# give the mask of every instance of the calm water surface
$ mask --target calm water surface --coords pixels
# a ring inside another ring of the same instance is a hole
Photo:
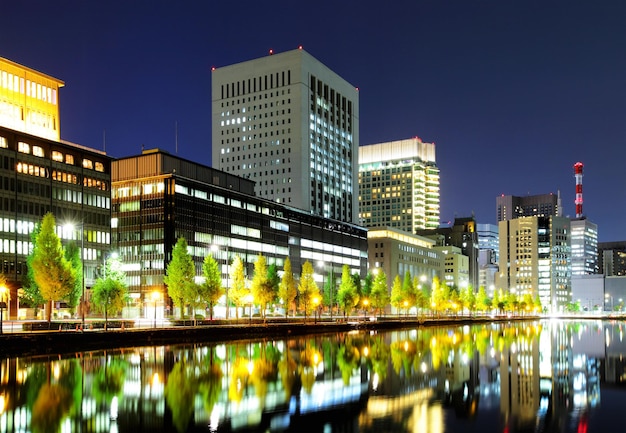
[[[624,322],[580,321],[545,321],[453,327],[430,327],[382,333],[357,333],[303,337],[284,340],[238,342],[226,345],[176,345],[81,353],[71,356],[36,358],[13,358],[0,360],[0,432],[9,432],[393,432],[592,432],[621,431],[626,408],[625,367],[626,342]]]

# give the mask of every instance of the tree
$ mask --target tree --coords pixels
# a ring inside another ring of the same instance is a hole
[[[51,322],[52,301],[64,299],[69,295],[75,284],[76,276],[75,272],[71,264],[65,257],[60,239],[55,232],[56,223],[54,215],[48,212],[42,219],[41,227],[37,236],[33,252],[33,256],[31,264],[33,268],[33,277],[43,299],[48,302],[48,322]]]
[[[403,291],[402,282],[399,275],[396,275],[392,283],[391,296],[391,305],[399,312],[403,308],[407,308],[404,304],[405,299]],[[408,306],[408,300],[407,303]]]
[[[480,312],[484,312],[488,310],[489,308],[489,300],[484,286],[480,286],[477,294],[475,300],[476,310]]]
[[[183,318],[183,311],[189,301],[190,284],[194,284],[195,272],[195,266],[192,258],[188,251],[187,241],[184,237],[180,237],[173,248],[172,253],[172,258],[167,267],[163,282],[167,285],[168,295],[172,298],[174,305],[180,308],[180,317]]]
[[[254,272],[250,287],[252,296],[260,308],[261,313],[261,317],[265,318],[265,311],[267,307],[267,304],[273,301],[275,297],[275,293],[272,289],[272,284],[268,278],[268,269],[265,256],[259,254],[254,264]]]
[[[279,274],[277,264],[273,263],[269,265],[267,270],[268,290],[272,294],[271,299],[269,302],[273,304],[277,301],[278,297],[278,292],[279,286],[281,279]]]
[[[336,285],[336,278],[334,270],[332,266],[331,266],[324,280],[323,295],[323,304],[329,306],[329,311],[332,317],[333,308],[336,304],[338,291]]]
[[[246,298],[250,291],[246,287],[246,280],[243,262],[239,256],[235,256],[231,268],[231,274],[232,286],[229,292],[230,299],[236,307],[236,318],[239,319],[239,307],[244,307],[246,303]]]
[[[371,272],[368,272],[363,282],[362,291],[362,296],[367,297],[369,298],[371,294],[374,280],[374,278]]]
[[[40,231],[41,225],[37,224],[30,235],[33,247],[26,259],[27,269],[27,273],[23,275],[22,284],[22,289],[23,295],[19,300],[19,304],[31,307],[36,309],[45,303],[45,301],[34,279],[34,269],[32,264],[35,250],[36,250],[37,237]]]
[[[284,263],[283,270],[283,274],[279,284],[278,295],[282,301],[285,308],[285,312],[288,317],[287,312],[292,305],[294,308],[294,316],[295,314],[295,305],[294,301],[297,295],[297,288],[295,280],[292,271],[290,259],[286,256]]]
[[[80,249],[75,242],[70,242],[65,249],[65,257],[71,264],[76,276],[75,283],[70,292],[67,299],[67,303],[69,308],[73,309],[77,306],[83,292],[83,262],[81,259]],[[83,304],[81,308],[85,308]]]
[[[108,318],[110,312],[113,315],[118,314],[126,304],[128,299],[128,288],[126,284],[126,275],[121,269],[121,265],[118,259],[114,258],[109,258],[105,264],[105,272],[104,277],[98,278],[92,288],[92,301],[97,311],[105,313],[105,331],[108,326]]]
[[[474,293],[472,285],[468,285],[465,289],[461,291],[460,296],[460,300],[463,310],[468,310],[470,316],[474,311],[476,307],[476,297]]]
[[[389,296],[387,284],[387,277],[382,268],[378,268],[378,271],[375,276],[372,285],[370,296],[370,303],[373,308],[378,311],[379,316],[382,311],[389,303]]]
[[[225,292],[224,288],[222,286],[222,280],[221,275],[217,261],[210,254],[204,258],[202,269],[204,280],[201,291],[203,299],[205,300],[209,308],[210,320],[213,320],[214,307]]]
[[[350,273],[350,269],[348,265],[343,265],[342,270],[342,276],[340,286],[337,295],[337,300],[339,304],[344,311],[344,317],[351,314],[352,310],[359,302],[359,297],[354,279]]]
[[[316,306],[314,301],[316,297],[320,297],[319,289],[314,280],[314,270],[312,264],[307,260],[303,265],[300,280],[298,287],[301,308],[304,310],[305,318],[305,323],[308,314],[310,314]]]

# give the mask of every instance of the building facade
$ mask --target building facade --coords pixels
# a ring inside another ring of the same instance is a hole
[[[500,251],[499,272],[496,281],[497,288],[519,295],[530,294],[534,297],[537,293],[544,309],[550,312],[560,312],[571,300],[571,262],[570,239],[570,222],[568,218],[553,216],[545,217],[539,216],[510,219],[499,223]]]
[[[3,58],[0,58],[0,125],[16,131],[56,141],[60,141],[59,93],[59,89],[64,86],[64,82],[58,79]]]
[[[522,197],[516,196],[511,196],[503,195],[496,197],[496,220],[500,222],[522,217],[533,216],[541,216],[545,217],[552,216],[562,216],[562,210],[560,194],[548,193],[550,194],[531,195]]]
[[[363,227],[316,216],[304,211],[255,196],[253,181],[174,156],[157,149],[143,151],[141,155],[123,158],[112,162],[112,241],[125,265],[133,307],[139,315],[146,315],[150,311],[161,314],[173,311],[173,306],[167,294],[163,279],[174,246],[180,236],[185,238],[196,266],[196,273],[200,276],[204,257],[212,254],[220,263],[225,289],[230,286],[230,265],[235,255],[243,259],[248,277],[252,275],[254,263],[259,254],[264,254],[269,264],[275,264],[281,272],[286,257],[290,258],[294,275],[298,277],[305,261],[309,261],[317,268],[324,264],[315,277],[320,287],[325,275],[331,271],[340,276],[343,265],[348,265],[351,271],[364,277],[367,269],[367,232]]]
[[[312,214],[344,222],[358,223],[358,194],[357,171],[359,139],[359,102],[357,89],[301,48],[290,51],[215,69],[212,74],[212,163],[215,168],[255,181],[255,193],[260,197],[303,210]]]
[[[599,273],[598,254],[598,226],[585,217],[571,219],[571,252],[572,276],[595,274]]]
[[[359,219],[362,226],[369,227],[390,227],[415,234],[419,230],[439,228],[440,207],[439,169],[436,164],[435,143],[425,143],[418,137],[404,140],[361,146],[359,150]]]
[[[611,276],[626,276],[626,241],[621,241],[617,242],[602,242],[598,243],[598,256],[599,268],[604,275],[608,277]]]
[[[98,271],[110,247],[110,168],[111,160],[105,153],[79,145],[59,140],[59,100],[58,89],[64,85],[62,81],[5,59],[0,59],[0,186],[0,256],[1,272],[8,278],[10,289],[9,318],[22,318],[19,308],[20,289],[27,274],[26,258],[32,249],[31,234],[46,213],[51,212],[55,217],[58,234],[64,245],[72,241],[79,247],[83,263],[85,298],[89,300],[89,289],[95,281]]]
[[[413,277],[418,277],[421,282],[431,287],[432,281],[435,276],[442,280],[444,275],[445,254],[435,248],[435,241],[431,239],[405,232],[397,229],[387,227],[369,228],[367,233],[368,243],[368,267],[370,272],[374,274],[381,268],[387,278],[387,286],[390,294],[392,287],[393,281],[397,275],[402,279],[407,271]]]

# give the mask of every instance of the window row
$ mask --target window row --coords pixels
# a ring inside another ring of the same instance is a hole
[[[0,87],[22,94],[26,94],[26,96],[38,99],[42,101],[57,105],[57,89],[32,81],[11,73],[4,70],[0,71]]]

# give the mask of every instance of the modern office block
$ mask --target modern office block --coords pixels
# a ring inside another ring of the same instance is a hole
[[[212,73],[212,163],[215,168],[255,181],[255,193],[263,198],[300,209],[315,215],[351,223],[358,223],[358,200],[357,165],[359,141],[359,102],[357,89],[304,50],[298,49],[215,69]]]
[[[1,271],[9,280],[10,295],[9,318],[18,318],[19,300],[18,292],[27,273],[26,259],[32,248],[31,233],[47,212],[54,214],[57,225],[57,232],[64,245],[73,240],[80,249],[84,264],[85,299],[89,300],[89,289],[95,281],[97,271],[110,247],[110,158],[103,152],[60,140],[58,89],[64,85],[62,81],[0,57],[0,186],[0,259]]]
[[[599,273],[598,256],[598,228],[596,224],[590,221],[585,217],[571,219],[571,252],[572,276],[595,274]]]
[[[598,243],[598,254],[599,268],[604,275],[608,277],[611,276],[626,276],[626,241],[620,241],[616,242],[602,242]]]
[[[565,305],[571,301],[571,264],[570,241],[570,222],[568,218],[553,216],[546,217],[538,216],[511,219],[499,222],[500,248],[500,260],[498,277],[496,281],[497,288],[520,295],[529,294],[533,296],[539,295],[542,305],[548,312],[556,312],[563,311]]]
[[[359,147],[359,219],[361,224],[367,227],[376,227],[387,226],[415,234],[419,230],[439,228],[440,210],[439,170],[436,164],[434,143],[424,143],[418,137],[410,139],[367,145]]]
[[[340,276],[343,265],[348,265],[352,273],[357,273],[364,279],[367,268],[367,230],[356,225],[321,217],[253,195],[255,182],[172,155],[157,149],[151,149],[140,154],[114,161],[112,167],[112,197],[113,203],[112,228],[113,242],[124,264],[128,279],[133,307],[144,316],[157,301],[159,314],[174,310],[162,280],[178,237],[186,239],[196,267],[197,275],[201,275],[202,262],[207,255],[214,255],[220,263],[225,287],[229,287],[229,266],[236,254],[244,261],[247,275],[251,277],[255,259],[261,253],[282,272],[285,257],[290,258],[295,276],[299,276],[304,262],[311,261],[317,272],[316,279],[321,289],[324,276],[331,271]]]
[[[560,194],[548,193],[550,194],[531,195],[522,197],[518,196],[511,196],[504,195],[496,197],[496,220],[499,222],[527,216],[541,216],[545,217],[552,216],[562,216],[562,211]]]

